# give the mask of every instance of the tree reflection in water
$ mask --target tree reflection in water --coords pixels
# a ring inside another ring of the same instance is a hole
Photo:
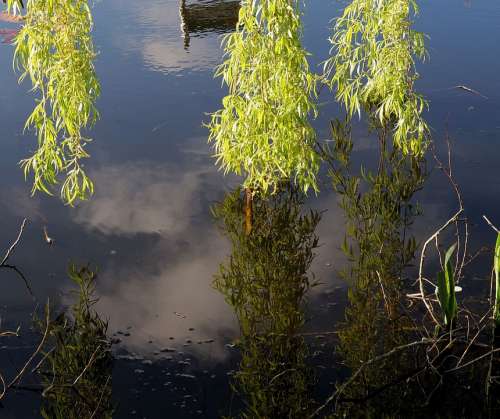
[[[267,200],[254,197],[252,230],[248,233],[245,227],[244,207],[245,201],[240,189],[228,194],[224,201],[214,208],[214,213],[224,233],[232,244],[232,253],[215,278],[214,285],[224,296],[227,302],[233,308],[240,325],[241,336],[238,342],[242,357],[239,370],[234,377],[234,387],[245,399],[247,405],[241,417],[257,418],[295,418],[307,416],[313,404],[311,396],[312,373],[306,364],[307,347],[303,337],[299,334],[304,322],[304,300],[314,278],[308,273],[318,242],[314,232],[320,218],[317,212],[302,213],[302,195],[289,186],[283,186],[276,195]]]
[[[46,358],[40,371],[43,387],[43,400],[41,410],[42,416],[47,419],[88,418],[112,418],[113,408],[111,401],[111,391],[112,357],[109,340],[107,338],[107,322],[103,321],[92,307],[96,301],[93,296],[96,275],[89,268],[70,266],[69,276],[79,288],[75,292],[77,299],[71,310],[71,315],[62,312],[51,324],[49,345],[53,349],[47,350]]]

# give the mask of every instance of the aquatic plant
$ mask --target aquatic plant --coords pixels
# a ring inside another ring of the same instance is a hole
[[[418,77],[415,67],[415,58],[425,58],[424,35],[411,28],[411,17],[419,12],[415,0],[353,0],[336,21],[330,41],[332,45],[331,56],[325,63],[324,70],[327,82],[335,91],[337,100],[343,104],[350,116],[364,109],[371,113],[384,125],[393,129],[393,143],[406,154],[421,155],[428,141],[429,129],[422,115],[426,102],[423,97],[415,92],[413,86]]]
[[[444,324],[449,327],[457,314],[457,305],[455,289],[455,277],[453,268],[450,260],[456,248],[456,244],[448,249],[445,255],[445,259],[443,267],[445,271],[438,272],[437,279],[438,287],[437,285],[436,293],[439,303],[444,315]]]
[[[305,191],[311,188],[317,190],[316,174],[319,166],[319,160],[313,149],[315,133],[308,119],[316,114],[316,108],[312,98],[315,94],[315,76],[310,72],[306,53],[301,44],[301,16],[297,0],[242,0],[236,31],[224,37],[224,47],[227,58],[216,72],[216,76],[221,76],[230,93],[223,99],[223,108],[211,115],[209,142],[213,142],[217,161],[225,173],[230,172],[245,176],[244,187],[263,193],[275,192],[280,182],[287,179],[297,184]]]
[[[29,77],[33,86],[32,90],[38,94],[37,103],[31,114],[26,121],[25,128],[34,128],[38,138],[38,147],[32,156],[21,161],[25,176],[33,175],[32,193],[43,191],[50,194],[53,186],[59,183],[59,175],[63,173],[65,178],[60,191],[61,196],[65,203],[72,205],[77,199],[84,199],[93,193],[93,184],[86,174],[81,160],[89,156],[84,147],[90,140],[83,135],[82,130],[92,125],[99,116],[95,104],[100,91],[99,83],[94,68],[93,61],[96,55],[91,36],[93,22],[88,0],[28,0],[22,28],[15,39],[15,49],[14,62],[15,68],[21,71],[20,82]],[[8,5],[14,8],[18,4],[11,0]]]

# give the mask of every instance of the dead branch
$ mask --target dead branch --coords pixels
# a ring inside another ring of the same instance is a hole
[[[7,389],[12,387],[17,384],[22,377],[33,360],[38,354],[42,349],[48,336],[50,327],[50,309],[49,302],[47,302],[46,307],[46,327],[42,338],[38,346],[31,356],[27,360],[23,367],[12,381],[8,384]],[[1,396],[0,399],[1,401]]]
[[[6,252],[0,264],[0,268],[10,269],[17,273],[17,274],[23,281],[30,295],[34,298],[34,295],[31,287],[27,279],[20,269],[14,265],[8,264],[8,261],[13,252],[20,241],[27,223],[27,219],[24,218],[21,225],[16,238],[14,242],[10,246]]]

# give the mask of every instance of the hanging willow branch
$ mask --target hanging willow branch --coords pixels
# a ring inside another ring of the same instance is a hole
[[[37,104],[26,122],[25,128],[34,128],[38,136],[38,148],[30,158],[20,161],[26,177],[32,174],[34,178],[32,192],[41,191],[51,194],[52,187],[59,183],[59,176],[62,172],[66,177],[61,188],[61,197],[66,203],[72,205],[77,199],[84,199],[93,193],[93,184],[84,171],[81,159],[89,157],[84,147],[89,140],[83,136],[82,130],[95,122],[98,116],[95,102],[101,90],[95,72],[93,62],[95,55],[91,34],[93,22],[88,0],[27,0],[24,24],[15,40],[15,51],[14,62],[16,69],[21,71],[20,82],[26,78],[30,78],[33,86],[32,90],[38,94]]]
[[[330,41],[332,45],[331,56],[325,63],[325,72],[329,85],[336,90],[336,99],[344,105],[350,116],[356,113],[360,114],[362,108],[368,111],[379,120],[380,125],[394,128],[393,137],[394,143],[406,154],[421,155],[428,141],[429,129],[421,114],[427,105],[423,97],[414,91],[413,86],[418,77],[415,67],[415,58],[424,60],[426,53],[424,43],[424,35],[411,29],[411,18],[418,13],[418,8],[414,0],[354,0],[345,9],[341,17],[337,19]]]
[[[309,117],[316,114],[316,108],[312,98],[315,94],[315,76],[310,72],[306,53],[301,44],[301,16],[297,0],[242,0],[238,24],[235,32],[226,36],[224,42],[227,59],[217,70],[216,76],[222,76],[224,82],[229,88],[229,93],[223,100],[223,109],[213,114],[209,126],[210,132],[209,141],[214,142],[217,161],[225,173],[230,172],[246,176],[244,187],[264,193],[276,191],[278,184],[285,179],[294,180],[305,192],[310,188],[317,190],[316,175],[320,163],[313,149],[315,133],[309,122]]]

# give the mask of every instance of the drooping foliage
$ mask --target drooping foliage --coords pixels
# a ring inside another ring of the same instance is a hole
[[[43,191],[50,194],[53,186],[59,183],[59,174],[66,175],[60,190],[62,200],[71,205],[77,200],[86,198],[93,193],[93,184],[86,174],[81,160],[88,157],[85,146],[89,139],[85,137],[82,131],[96,121],[98,114],[95,103],[100,91],[99,82],[96,75],[93,62],[96,55],[91,36],[93,22],[88,0],[28,0],[23,25],[15,41],[15,53],[14,60],[15,68],[21,71],[20,81],[30,78],[38,102],[26,122],[25,128],[34,128],[38,137],[38,146],[33,155],[21,161],[25,176],[33,175],[33,187],[32,192]],[[9,6],[14,7],[17,3],[12,2]]]
[[[317,112],[312,98],[315,94],[315,76],[310,72],[306,53],[301,44],[301,16],[297,0],[243,0],[239,14],[239,20],[235,32],[226,36],[224,43],[227,58],[215,74],[221,76],[230,93],[223,99],[223,108],[211,116],[209,140],[215,143],[215,154],[223,171],[245,176],[244,186],[263,193],[275,191],[280,181],[288,179],[297,184],[306,192],[309,188],[317,189],[316,174],[319,163],[313,148],[315,134],[308,119]]]
[[[412,29],[412,17],[419,13],[415,0],[353,0],[336,21],[330,41],[332,45],[331,56],[325,63],[325,72],[329,85],[335,89],[337,100],[343,104],[350,116],[364,109],[374,115],[381,124],[394,130],[393,137],[394,144],[406,154],[421,155],[428,141],[429,129],[422,115],[426,105],[424,98],[414,91],[414,84],[418,77],[415,67],[415,58],[424,59],[426,54],[423,34]]]

